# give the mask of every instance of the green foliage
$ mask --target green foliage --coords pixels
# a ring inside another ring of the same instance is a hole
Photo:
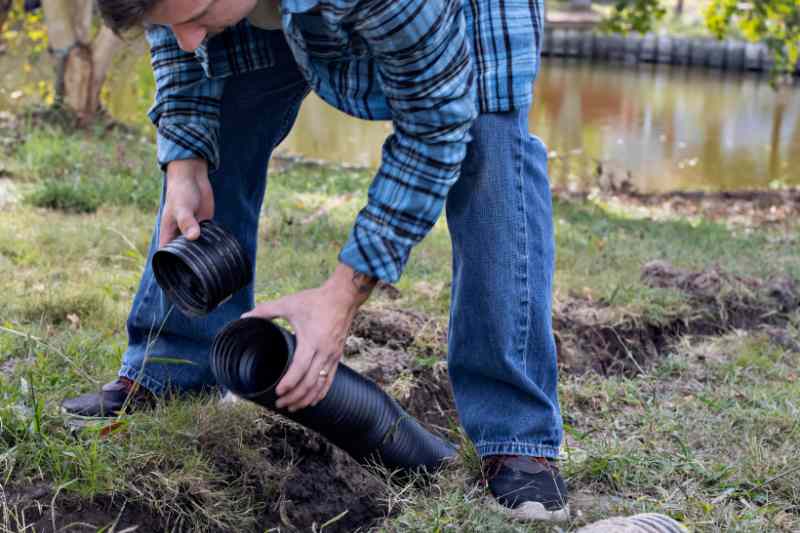
[[[666,9],[662,6],[658,0],[618,0],[615,4],[612,16],[603,21],[602,28],[607,31],[626,34],[632,32],[646,33],[652,30],[655,24],[664,18],[666,14]]]
[[[706,26],[719,38],[723,38],[732,26],[737,26],[744,36],[752,41],[760,41],[765,43],[773,53],[776,61],[775,70],[779,72],[791,72],[798,59],[798,42],[800,42],[800,3],[796,0],[758,0],[748,3],[744,3],[733,0],[712,0],[708,6],[705,15]]]
[[[711,0],[705,12],[705,24],[709,31],[721,40],[737,28],[746,39],[765,43],[774,55],[775,61],[773,72],[777,74],[791,72],[797,63],[800,38],[800,3],[796,0],[753,0],[749,2],[742,2],[738,0]],[[613,12],[603,25],[606,30],[623,33],[632,31],[645,32],[652,30],[655,24],[663,18],[666,13],[663,0],[617,0]]]
[[[101,202],[95,187],[81,179],[69,182],[60,181],[51,179],[42,183],[40,187],[27,197],[27,201],[36,206],[76,213],[91,213],[96,211]]]
[[[47,45],[47,34],[43,18],[43,13],[42,9],[27,13],[23,10],[23,2],[12,2],[12,7],[5,25],[0,28],[0,41],[3,41],[13,48],[24,46],[32,55],[32,60],[36,59],[42,53],[46,51]]]

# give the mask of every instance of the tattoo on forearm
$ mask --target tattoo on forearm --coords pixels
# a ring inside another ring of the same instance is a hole
[[[353,285],[360,294],[369,294],[374,287],[377,283],[377,279],[371,277],[367,275],[363,274],[359,272],[354,272],[352,279]]]

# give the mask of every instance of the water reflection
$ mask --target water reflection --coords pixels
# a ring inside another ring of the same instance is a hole
[[[776,181],[800,186],[800,87],[785,87],[776,93],[764,79],[757,76],[651,66],[634,68],[573,62],[545,61],[537,84],[535,105],[530,118],[530,129],[545,140],[551,151],[551,176],[558,184],[584,187],[593,185],[599,168],[619,179],[629,172],[633,186],[645,192],[679,189],[731,189],[769,186]],[[311,157],[374,166],[380,162],[380,147],[390,128],[386,123],[366,123],[345,116],[311,96],[302,108],[298,125],[282,148]]]
[[[716,72],[648,66],[634,70],[619,70],[595,65],[551,63],[545,67],[538,89],[540,107],[534,111],[534,127],[553,147],[564,149],[581,148],[590,155],[622,165],[632,171],[636,185],[647,191],[680,188],[706,188],[729,189],[766,185],[777,180],[798,184],[800,180],[795,170],[800,159],[800,130],[797,125],[800,114],[800,89],[787,86],[776,92],[761,78]]]

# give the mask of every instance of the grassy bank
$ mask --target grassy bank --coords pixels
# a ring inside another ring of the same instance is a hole
[[[76,134],[23,120],[0,129],[12,141],[0,147],[0,270],[0,530],[44,531],[80,522],[117,532],[138,523],[140,530],[288,531],[353,531],[359,526],[390,531],[547,531],[510,523],[483,507],[476,459],[467,444],[458,465],[432,480],[412,486],[394,483],[379,472],[367,472],[311,434],[247,405],[220,406],[212,396],[162,403],[155,411],[123,417],[111,423],[67,421],[57,410],[62,398],[94,389],[114,376],[125,344],[124,321],[144,263],[160,186],[151,143],[134,132],[111,128]],[[555,201],[558,248],[555,321],[562,367],[561,396],[567,434],[562,465],[573,494],[575,516],[566,531],[605,516],[646,511],[666,512],[698,531],[797,531],[800,527],[800,383],[797,378],[800,355],[798,223],[740,224],[637,206],[600,197]],[[443,361],[449,286],[449,241],[443,220],[417,249],[398,286],[381,288],[356,322],[345,361],[374,378],[414,414],[460,440]],[[262,222],[256,291],[261,300],[319,284],[329,274],[356,210],[363,204],[370,173],[282,160],[272,168]]]

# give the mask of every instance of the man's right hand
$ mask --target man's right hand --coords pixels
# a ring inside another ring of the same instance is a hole
[[[199,222],[213,218],[214,212],[214,200],[213,191],[208,176],[208,166],[206,161],[201,159],[175,160],[168,164],[166,174],[166,190],[165,201],[161,218],[159,248],[165,245],[181,234],[191,240],[197,239],[200,234]]]

